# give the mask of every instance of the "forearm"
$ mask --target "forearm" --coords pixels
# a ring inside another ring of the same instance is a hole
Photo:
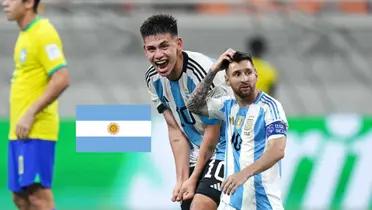
[[[215,148],[215,144],[211,144],[205,145],[203,144],[200,149],[198,159],[193,172],[191,176],[192,179],[198,179],[202,173],[205,166],[209,159],[213,156]]]
[[[213,155],[220,136],[220,124],[216,124],[214,125],[210,125],[206,126],[204,133],[202,142],[200,148],[198,157],[196,165],[192,174],[191,177],[194,180],[198,180],[204,169],[206,164],[210,159]]]
[[[256,174],[258,174],[270,168],[280,160],[284,157],[285,141],[287,141],[283,138],[284,139],[276,139],[271,141],[279,141],[274,144],[276,145],[271,145],[263,154],[259,159],[252,164],[244,168],[243,170],[247,177],[247,178]]]
[[[188,100],[186,104],[187,107],[191,112],[199,114],[206,114],[201,112],[202,108],[206,106],[206,98],[208,94],[209,89],[212,84],[215,77],[218,71],[212,70],[210,70],[203,80],[197,86]]]
[[[168,130],[169,134],[169,139],[171,146],[175,162],[176,173],[176,177],[177,181],[181,181],[181,182],[185,180],[189,177],[189,146],[185,137],[182,133],[170,129]]]
[[[62,93],[69,85],[69,77],[68,73],[66,69],[62,69],[55,73],[59,75],[53,75],[49,82],[48,83],[47,87],[44,92],[31,106],[28,111],[35,115],[37,114],[45,108],[50,104],[54,102]]]

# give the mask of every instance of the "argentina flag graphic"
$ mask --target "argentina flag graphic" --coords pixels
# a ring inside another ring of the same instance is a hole
[[[76,148],[77,152],[151,152],[151,110],[150,105],[78,105],[76,109]]]

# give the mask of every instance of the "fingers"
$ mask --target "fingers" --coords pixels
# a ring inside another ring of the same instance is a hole
[[[222,183],[222,190],[225,194],[229,195],[233,194],[238,186],[238,185],[234,180],[234,179],[230,177]]]
[[[177,184],[173,191],[171,200],[174,202],[178,201],[176,202],[178,202],[182,200],[182,198],[181,187],[178,185]]]
[[[180,190],[177,195],[176,200],[178,202],[182,200],[183,200],[182,194]]]
[[[26,127],[21,125],[17,125],[16,128],[16,135],[18,139],[23,139],[27,138],[29,133],[29,129]]]
[[[236,51],[230,48],[229,49],[225,51],[223,55],[224,55],[224,59],[229,60],[227,61],[231,62],[234,55]]]
[[[194,189],[192,187],[186,186],[187,187],[183,187],[181,191],[183,201],[184,200],[192,199],[194,195]]]
[[[214,65],[212,65],[211,69],[214,70],[219,71],[227,68],[228,64],[231,62],[232,62],[233,55],[234,55],[236,51],[230,48],[225,51],[225,52],[221,54],[217,61]]]
[[[177,193],[174,191],[173,191],[171,199],[172,202],[176,202],[178,194],[179,193]]]
[[[190,191],[185,191],[183,194],[183,198],[182,196],[183,200],[188,200],[193,198],[194,194],[194,192]]]

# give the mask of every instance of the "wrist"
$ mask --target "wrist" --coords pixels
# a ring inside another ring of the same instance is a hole
[[[180,175],[182,176],[178,176],[177,178],[177,182],[183,182],[187,180],[188,178],[188,176]]]
[[[195,184],[198,180],[198,176],[197,176],[193,174],[189,177],[189,179],[191,182],[195,182]]]
[[[32,106],[28,109],[27,114],[34,117],[36,114],[36,109]]]
[[[244,176],[246,179],[247,181],[250,177],[254,176],[254,172],[250,170],[248,169],[250,168],[246,168],[246,170],[244,172]]]

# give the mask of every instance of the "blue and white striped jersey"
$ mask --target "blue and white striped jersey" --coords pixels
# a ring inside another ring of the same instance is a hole
[[[183,54],[184,59],[183,66],[183,73],[177,81],[172,81],[159,75],[156,71],[154,66],[151,66],[146,73],[146,82],[153,101],[156,107],[165,106],[171,110],[177,121],[179,126],[187,137],[190,143],[191,148],[190,157],[190,165],[195,166],[203,136],[205,126],[209,124],[214,124],[218,123],[218,119],[210,119],[206,116],[202,116],[191,113],[186,107],[186,102],[198,84],[206,75],[213,63],[212,59],[200,53],[188,51],[184,51]],[[215,159],[224,160],[225,142],[224,133],[225,129],[221,125],[221,132],[220,141],[216,149]],[[225,85],[223,75],[221,74],[215,78],[213,86]]]
[[[225,120],[227,142],[226,146],[225,163],[225,178],[241,170],[251,164],[262,156],[268,141],[286,135],[288,125],[285,113],[280,102],[263,92],[260,92],[254,103],[245,107],[240,107],[233,96],[223,96],[216,98],[208,98],[207,103],[209,116]],[[279,210],[283,209],[281,197],[281,188],[280,183],[281,169],[280,161],[269,169],[248,179],[244,184],[237,188],[235,192],[230,196],[226,194],[222,194],[221,200],[238,210],[271,210],[269,209]]]

